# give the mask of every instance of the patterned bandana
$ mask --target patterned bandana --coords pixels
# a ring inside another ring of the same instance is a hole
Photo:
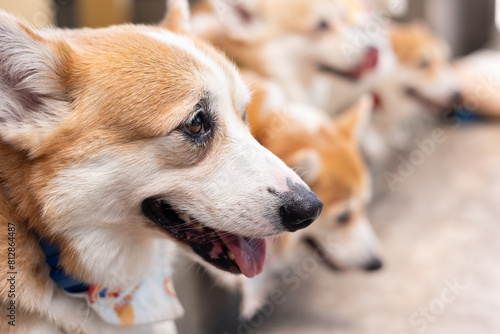
[[[111,324],[123,326],[130,326],[148,324],[175,319],[182,316],[184,312],[175,292],[173,284],[171,270],[159,266],[154,272],[139,284],[124,289],[110,290],[101,286],[91,285],[88,294],[88,301],[90,306],[102,319]]]

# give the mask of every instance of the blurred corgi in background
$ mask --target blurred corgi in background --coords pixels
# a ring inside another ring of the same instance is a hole
[[[358,268],[371,270],[378,269],[381,265],[378,243],[364,211],[371,198],[371,180],[360,151],[360,140],[368,123],[373,104],[370,96],[364,96],[351,108],[333,119],[323,112],[307,105],[293,103],[287,104],[278,97],[283,96],[279,86],[271,81],[257,78],[244,72],[245,80],[251,83],[253,97],[246,109],[252,133],[261,144],[279,157],[289,166],[294,169],[322,200],[324,204],[324,209],[316,224],[289,238],[303,241],[313,249],[325,255],[325,264],[333,269]]]
[[[366,208],[371,198],[371,180],[360,151],[360,140],[367,125],[373,104],[370,96],[364,96],[351,108],[333,119],[318,109],[302,104],[286,102],[286,96],[275,82],[260,78],[253,73],[243,72],[245,80],[251,84],[253,96],[247,108],[248,119],[252,133],[260,143],[283,160],[286,164],[294,169],[320,198],[324,204],[324,210],[315,224],[293,235],[288,235],[272,241],[268,254],[269,261],[261,276],[251,280],[242,279],[243,295],[242,315],[248,317],[257,309],[271,286],[261,286],[259,282],[264,282],[277,272],[297,262],[301,258],[300,254],[314,253],[327,268],[335,271],[348,269],[377,270],[383,266],[380,245],[366,214]]]
[[[397,65],[392,72],[380,81],[374,91],[375,101],[375,110],[363,142],[363,149],[371,166],[381,166],[390,159],[391,155],[395,152],[408,149],[419,136],[423,134],[428,127],[449,111],[454,104],[460,102],[460,94],[457,79],[450,62],[450,52],[446,43],[440,38],[431,32],[429,28],[420,23],[406,24],[397,24],[393,23],[390,28],[391,43],[397,58]]]
[[[371,38],[356,24],[365,14],[363,2],[359,0],[306,0],[240,0],[206,0],[195,6],[192,24],[197,35],[209,41],[222,50],[242,68],[250,69],[264,77],[273,79],[282,87],[289,101],[311,104],[334,113],[344,110],[356,100],[360,94],[371,89],[378,76],[385,72],[392,60],[389,44]]]
[[[357,60],[357,56],[367,48],[373,51],[372,55],[376,56],[376,60],[372,59],[374,64],[373,68],[365,65],[370,64],[370,58],[365,58],[360,67],[365,68],[364,75],[357,79],[345,80],[348,78],[332,71],[319,71],[312,76],[308,83],[309,102],[319,108],[327,112],[331,115],[335,115],[345,110],[350,106],[354,104],[361,95],[374,89],[383,78],[391,72],[396,63],[387,28],[390,24],[392,17],[405,11],[404,2],[391,6],[376,0],[333,0],[332,3],[339,9],[342,14],[341,26],[350,32],[350,36],[340,42],[339,46],[342,50],[344,58]]]

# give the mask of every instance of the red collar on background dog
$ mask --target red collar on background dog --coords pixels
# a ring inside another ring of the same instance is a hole
[[[382,101],[379,94],[376,93],[372,93],[374,104],[374,111],[380,110],[380,109],[382,106]]]

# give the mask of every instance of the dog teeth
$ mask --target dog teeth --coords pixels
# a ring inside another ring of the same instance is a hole
[[[235,256],[231,250],[228,250],[227,253],[228,258],[233,261],[235,260]]]
[[[195,230],[201,233],[205,230],[204,229],[202,226],[198,225],[194,225],[193,228]]]

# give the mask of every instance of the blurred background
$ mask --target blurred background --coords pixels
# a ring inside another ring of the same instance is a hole
[[[41,27],[50,24],[62,27],[74,28],[83,26],[92,27],[103,27],[124,22],[141,23],[155,23],[161,20],[166,8],[166,3],[162,0],[24,0],[18,1],[0,0],[0,8],[16,14],[36,26]],[[430,23],[433,29],[446,39],[452,47],[455,56],[463,55],[496,41],[497,33],[495,26],[495,20],[498,9],[495,5],[497,0],[442,0],[438,1],[424,0],[414,0],[409,2],[408,12],[397,20],[403,21],[424,20]],[[199,1],[191,0],[192,5]]]
[[[459,127],[436,125],[446,132],[446,140],[396,189],[377,196],[369,206],[369,215],[383,246],[385,258],[385,269],[374,273],[351,271],[340,274],[333,273],[321,267],[303,277],[295,290],[283,288],[282,302],[260,312],[250,321],[238,319],[238,297],[219,287],[200,267],[190,265],[182,269],[177,290],[187,311],[186,317],[179,321],[179,333],[184,334],[333,334],[408,334],[418,333],[441,334],[500,334],[500,176],[500,127],[495,119],[462,121]],[[454,58],[459,58],[481,48],[500,49],[500,0],[412,0],[404,16],[393,19],[400,22],[424,21],[449,43]],[[0,0],[0,8],[18,15],[37,27],[52,25],[70,28],[83,27],[102,27],[123,22],[157,23],[165,13],[165,0]]]

